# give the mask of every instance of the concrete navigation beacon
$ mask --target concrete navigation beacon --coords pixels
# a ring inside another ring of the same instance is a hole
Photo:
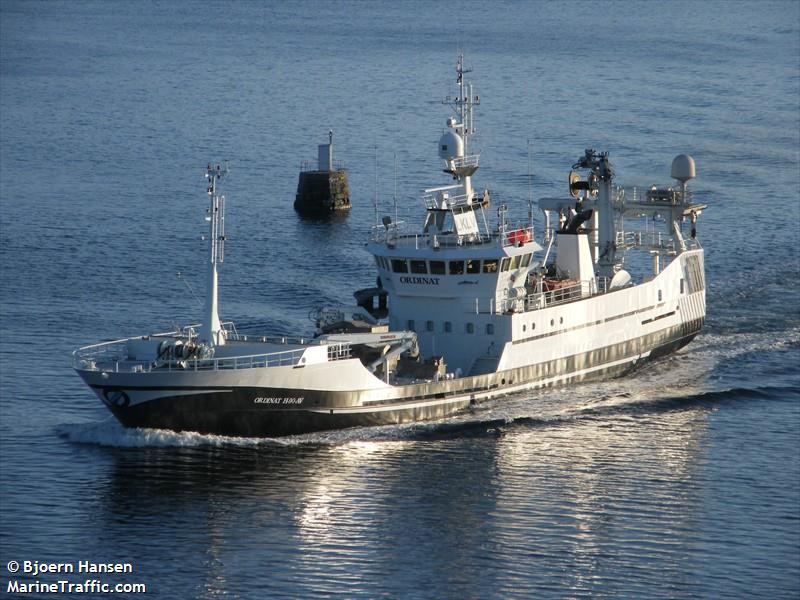
[[[331,213],[337,211],[350,209],[350,198],[347,171],[333,162],[333,130],[329,134],[329,143],[318,146],[318,162],[316,170],[312,169],[308,161],[304,161],[301,167],[294,206],[295,210],[302,214],[318,215]]]

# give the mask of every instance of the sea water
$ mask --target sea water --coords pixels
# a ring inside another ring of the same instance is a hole
[[[790,2],[332,3],[4,2],[0,14],[0,585],[66,582],[142,583],[150,596],[169,598],[796,598],[800,592],[800,255],[800,5]],[[515,395],[445,421],[260,440],[121,428],[70,368],[76,346],[199,321],[204,283],[204,172],[207,162],[229,159],[226,259],[220,270],[221,317],[244,329],[308,335],[312,308],[350,300],[352,290],[373,285],[376,270],[362,243],[379,217],[419,220],[421,188],[445,183],[435,147],[450,111],[440,100],[455,93],[455,60],[463,49],[481,103],[475,113],[482,164],[475,183],[524,220],[529,196],[564,196],[569,168],[590,147],[609,152],[621,185],[668,185],[671,159],[684,151],[696,158],[695,200],[709,205],[697,227],[706,255],[708,317],[704,331],[686,349],[623,379]],[[352,209],[345,218],[304,220],[291,210],[301,161],[312,158],[333,129],[335,157],[349,169]],[[132,566],[134,572],[76,573],[80,563]],[[72,566],[74,572],[25,571],[25,562]],[[81,597],[108,597],[89,587]]]

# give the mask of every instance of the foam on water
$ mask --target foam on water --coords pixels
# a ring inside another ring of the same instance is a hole
[[[113,419],[91,423],[83,423],[63,424],[57,427],[56,431],[58,435],[73,443],[124,448],[131,448],[211,447],[237,446],[248,447],[273,444],[284,444],[284,441],[270,438],[249,438],[202,434],[194,432],[176,432],[168,430],[141,428],[126,428]]]

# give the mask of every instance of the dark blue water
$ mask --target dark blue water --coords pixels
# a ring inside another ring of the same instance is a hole
[[[146,583],[149,596],[168,598],[797,598],[800,593],[800,202],[800,5],[793,3],[331,3],[5,2],[0,5],[0,591],[7,595],[9,560],[131,562],[136,572],[104,580]],[[373,264],[361,246],[375,217],[377,159],[379,214],[391,213],[396,164],[400,215],[419,215],[418,189],[439,182],[435,145],[449,112],[438,101],[453,90],[457,48],[464,48],[481,103],[477,116],[483,165],[477,180],[524,219],[530,143],[535,196],[563,195],[569,166],[589,147],[610,151],[621,184],[667,183],[672,156],[689,151],[698,163],[695,198],[710,205],[698,228],[708,264],[707,329],[685,350],[626,379],[512,397],[444,422],[261,440],[122,430],[71,370],[70,352],[79,345],[199,320],[200,308],[177,272],[199,293],[203,286],[203,171],[208,160],[228,159],[228,245],[221,276],[221,317],[283,333],[309,333],[308,311],[374,282]],[[350,216],[335,222],[301,221],[291,209],[300,161],[312,158],[332,127],[336,157],[348,164],[353,205]]]

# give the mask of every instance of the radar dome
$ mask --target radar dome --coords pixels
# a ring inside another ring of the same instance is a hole
[[[464,143],[462,137],[453,131],[446,131],[439,140],[439,157],[445,160],[464,157]]]
[[[675,157],[672,163],[671,170],[671,177],[684,183],[687,181],[696,177],[696,172],[694,159],[690,156],[685,154],[682,154]]]

